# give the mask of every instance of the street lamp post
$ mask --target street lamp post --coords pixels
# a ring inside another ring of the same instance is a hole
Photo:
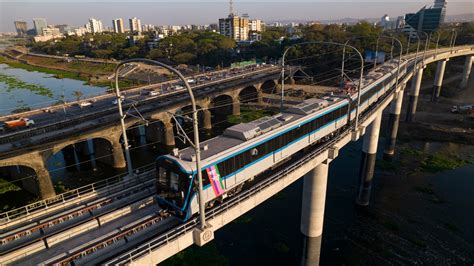
[[[281,96],[281,110],[283,110],[284,84],[284,72],[285,74],[284,66],[285,58],[289,50],[297,46],[312,44],[324,44],[331,45],[342,46],[345,53],[345,48],[348,47],[354,50],[359,56],[361,63],[360,75],[359,80],[357,100],[356,114],[354,131],[356,131],[358,126],[359,114],[359,109],[362,84],[363,75],[364,69],[364,60],[362,55],[358,49],[353,46],[345,44],[341,43],[326,41],[309,41],[307,42],[303,42],[291,45],[284,51],[282,58],[282,69],[281,73],[282,75],[281,79],[282,84],[281,87],[282,91]]]
[[[124,117],[120,100],[120,92],[118,86],[118,71],[121,66],[128,63],[135,62],[141,62],[160,66],[176,74],[186,87],[190,97],[192,106],[193,118],[194,139],[194,143],[192,143],[193,148],[194,147],[196,159],[196,167],[198,183],[198,196],[199,204],[200,226],[201,231],[207,227],[205,216],[205,207],[203,199],[203,185],[201,167],[200,145],[199,140],[199,133],[198,122],[197,109],[195,100],[194,95],[190,86],[186,79],[181,72],[170,66],[166,64],[162,63],[158,61],[147,59],[139,58],[137,59],[132,59],[123,61],[117,65],[115,70],[116,86],[116,93],[118,106],[121,119],[122,130],[124,138],[124,143],[126,147],[126,154],[128,161],[130,157],[128,149],[128,144],[126,134],[126,130],[124,122]],[[129,166],[129,174],[132,174],[131,164],[129,161],[127,163]]]

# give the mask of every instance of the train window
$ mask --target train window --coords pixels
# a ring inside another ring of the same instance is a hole
[[[202,170],[201,175],[202,173],[203,187],[204,187],[210,184],[210,181],[206,170],[204,170],[206,169]]]
[[[170,188],[172,192],[178,192],[179,188],[178,189],[178,184],[179,180],[178,179],[178,175],[174,172],[170,171]]]

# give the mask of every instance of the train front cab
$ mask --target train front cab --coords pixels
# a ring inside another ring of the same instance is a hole
[[[177,162],[166,156],[160,156],[156,161],[156,174],[155,183],[157,195],[157,201],[160,206],[161,207],[169,211],[174,215],[183,220],[185,220],[188,216],[188,204],[190,196],[192,192],[192,185],[193,176],[185,171]]]

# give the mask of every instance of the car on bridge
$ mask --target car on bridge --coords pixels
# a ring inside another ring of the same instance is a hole
[[[93,107],[93,103],[90,101],[82,101],[84,102],[80,102],[78,105],[80,108]]]
[[[123,103],[125,99],[126,98],[122,95],[121,97],[120,95],[120,103]],[[117,105],[118,103],[118,99],[114,99],[112,102],[113,105]]]

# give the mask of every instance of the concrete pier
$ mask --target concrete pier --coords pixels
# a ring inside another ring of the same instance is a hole
[[[470,77],[472,66],[474,56],[470,55],[466,57],[464,68],[463,72],[462,79],[460,87],[463,89],[467,87]]]
[[[303,194],[302,203],[301,224],[300,229],[304,236],[302,260],[302,265],[309,266],[319,265],[324,218],[328,173],[328,163],[327,161],[320,164],[304,176]]]
[[[361,163],[359,171],[359,182],[358,195],[356,200],[356,204],[360,206],[367,206],[369,202],[371,187],[373,177],[376,158],[376,155],[379,137],[382,114],[381,110],[377,115],[373,122],[368,126],[367,131],[364,137],[363,142],[362,152]]]
[[[434,102],[438,101],[438,99],[440,96],[441,89],[445,71],[446,65],[447,60],[443,60],[438,62],[437,69],[434,82],[433,88],[431,101]]]
[[[232,105],[232,115],[236,116],[240,115],[240,103],[237,99],[237,101],[234,101]]]
[[[114,142],[112,147],[113,161],[113,167],[116,168],[124,168],[126,167],[126,163],[123,150],[122,145],[121,143],[117,141],[115,144]]]
[[[203,110],[203,121],[202,128],[207,130],[211,130],[212,129],[211,116],[211,112],[208,110]]]
[[[166,146],[172,147],[170,146],[175,146],[175,140],[174,136],[173,125],[171,122],[166,122],[168,123],[164,123],[163,129],[164,143]]]
[[[406,84],[402,84],[401,90],[395,95],[395,99],[392,101],[390,109],[388,131],[388,135],[384,152],[383,158],[386,160],[391,160],[395,153],[395,148],[398,130],[403,99],[404,91]]]
[[[413,78],[412,78],[410,91],[409,96],[409,100],[407,113],[405,122],[413,122],[416,113],[417,103],[419,95],[423,73],[424,68],[419,68]]]

